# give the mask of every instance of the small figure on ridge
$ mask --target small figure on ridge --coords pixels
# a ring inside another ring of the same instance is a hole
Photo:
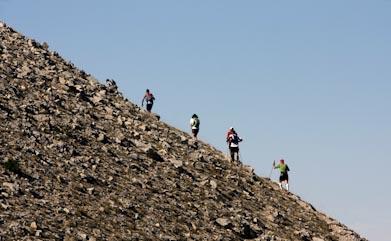
[[[277,165],[275,165],[275,161],[274,160],[273,165],[274,169],[279,169],[280,173],[279,181],[279,185],[281,189],[284,189],[283,184],[285,184],[285,188],[288,192],[289,190],[289,182],[288,171],[290,171],[289,167],[288,166],[283,159],[281,159],[279,164]]]
[[[151,112],[155,98],[153,94],[151,93],[149,89],[147,89],[145,94],[142,100],[142,106],[144,106],[144,101],[146,101],[146,108],[148,112]]]
[[[195,114],[193,114],[191,119],[190,120],[190,126],[192,131],[193,137],[197,139],[197,136],[199,132],[200,121],[197,115]]]
[[[235,128],[231,127],[228,132],[227,135],[227,141],[230,152],[231,157],[231,161],[235,161],[235,154],[236,156],[236,161],[239,162],[240,162],[239,153],[239,142],[243,141],[238,135],[234,129]]]

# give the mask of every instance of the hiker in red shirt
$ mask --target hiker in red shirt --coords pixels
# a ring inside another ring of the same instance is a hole
[[[144,101],[146,101],[146,108],[148,112],[151,112],[155,98],[153,94],[151,93],[149,89],[147,89],[145,94],[142,100],[142,106],[144,106]]]

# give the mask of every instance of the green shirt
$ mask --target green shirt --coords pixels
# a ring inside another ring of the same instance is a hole
[[[286,164],[281,164],[281,163],[277,165],[276,164],[275,169],[279,169],[279,171],[283,174],[288,173],[286,172],[290,171],[288,165]]]

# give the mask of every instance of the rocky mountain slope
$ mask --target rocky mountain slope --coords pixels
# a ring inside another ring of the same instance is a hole
[[[169,241],[194,240],[312,240],[366,240],[338,222],[317,211],[309,204],[292,194],[279,190],[275,183],[255,175],[251,168],[232,163],[221,152],[202,142],[196,143],[189,135],[162,122],[122,97],[115,86],[106,86],[60,57],[57,53],[48,50],[48,46],[27,38],[0,22],[0,221],[0,240],[165,240]]]

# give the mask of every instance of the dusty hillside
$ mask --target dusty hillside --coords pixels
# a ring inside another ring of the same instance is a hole
[[[102,85],[89,75],[79,70],[43,45],[25,37],[0,22],[0,228],[0,240],[210,240],[364,240],[345,226],[317,211],[294,195],[279,190],[275,184],[253,174],[251,168],[230,163],[221,152],[203,143],[196,145],[189,135],[162,122],[122,97],[115,87]]]

